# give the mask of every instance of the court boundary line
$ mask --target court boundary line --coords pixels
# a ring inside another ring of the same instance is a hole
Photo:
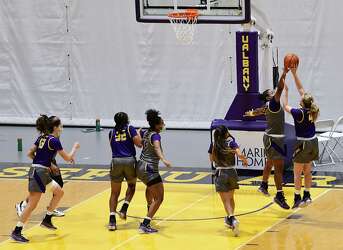
[[[296,209],[286,217],[281,219],[265,229],[260,232],[254,236],[244,243],[243,243],[236,248],[234,249],[237,250],[238,250],[247,245],[252,241],[254,240],[268,231],[272,228],[283,222],[290,217],[299,211],[300,211],[301,208],[298,208]],[[333,189],[328,189],[326,190],[313,199],[313,201],[314,201],[320,198],[325,195],[330,191]]]
[[[69,212],[68,211],[77,207],[83,204],[84,203],[89,201],[97,197],[110,190],[110,188],[106,188],[106,189],[86,199],[65,210],[65,212]],[[4,244],[12,241],[12,239],[8,239],[6,240],[5,240],[1,242],[0,241],[0,246],[4,245]],[[37,224],[33,226],[28,229],[27,230],[29,230],[33,229],[41,225],[40,224],[39,222],[38,224]],[[25,232],[26,230],[23,230]],[[9,236],[10,238],[10,235]],[[14,243],[15,245],[15,242]]]
[[[202,218],[190,218],[180,219],[176,219],[158,218],[152,220],[154,221],[159,221],[178,222],[188,222],[199,221],[203,221],[216,220],[223,219],[227,216],[222,216],[218,217]],[[252,211],[242,213],[238,214],[235,214],[235,217],[238,217],[252,214],[257,213],[264,210],[268,208],[274,204],[274,202],[269,202],[269,203],[260,208],[256,209]],[[127,215],[127,217],[135,219],[144,219],[143,217],[135,216],[131,215]],[[119,201],[118,202],[119,204]]]
[[[158,225],[159,225],[167,221],[167,219],[169,219],[176,216],[181,213],[192,207],[196,204],[200,202],[211,195],[213,193],[210,193],[203,196],[197,200],[193,202],[187,206],[168,216],[164,219],[155,224]],[[138,233],[137,233],[134,235],[122,242],[110,249],[110,250],[114,250],[119,248],[123,246],[131,241],[135,240],[135,239],[144,234]]]

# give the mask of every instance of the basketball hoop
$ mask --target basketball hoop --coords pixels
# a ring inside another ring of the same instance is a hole
[[[176,38],[183,44],[188,45],[192,43],[193,41],[195,30],[195,25],[197,22],[199,14],[197,10],[193,9],[187,9],[184,11],[174,11],[168,14],[168,16],[170,23],[171,23],[176,35]]]

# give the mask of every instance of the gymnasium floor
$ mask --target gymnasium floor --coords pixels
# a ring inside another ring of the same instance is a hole
[[[170,159],[177,163],[175,168],[168,170],[163,167],[161,172],[165,183],[165,199],[154,223],[160,232],[154,235],[138,235],[139,217],[145,216],[144,186],[139,181],[137,190],[129,209],[129,217],[127,221],[123,221],[118,218],[118,230],[114,232],[107,231],[109,186],[108,177],[107,154],[105,141],[107,132],[83,134],[76,129],[66,128],[62,141],[67,149],[75,139],[79,140],[85,151],[80,151],[78,165],[61,165],[63,174],[66,181],[65,195],[59,207],[67,212],[65,218],[55,218],[54,221],[59,230],[52,232],[38,226],[50,197],[46,194],[23,233],[31,240],[31,244],[23,245],[8,240],[10,231],[17,221],[14,204],[25,197],[27,185],[26,177],[29,165],[24,153],[28,146],[25,142],[35,135],[33,128],[16,128],[12,134],[1,127],[0,140],[1,149],[0,158],[0,188],[2,195],[0,199],[0,249],[102,249],[106,250],[117,249],[218,249],[343,249],[343,244],[339,236],[343,231],[343,177],[339,171],[323,172],[317,171],[313,179],[314,187],[312,193],[314,200],[313,204],[303,209],[285,211],[272,203],[272,198],[263,196],[256,191],[261,177],[241,176],[240,187],[236,194],[236,212],[241,223],[241,237],[233,237],[232,232],[224,226],[223,219],[225,214],[220,200],[211,183],[211,177],[206,160],[206,151],[208,143],[207,131],[200,132],[174,131],[170,138],[174,137],[174,141],[185,140],[185,137],[194,138],[191,149],[179,148],[182,152],[178,155],[166,138],[166,153],[171,152]],[[291,180],[285,186],[286,197],[291,205],[293,196],[293,188]],[[18,135],[24,137],[24,152],[16,152],[16,139]],[[200,155],[200,150],[205,152],[205,157],[196,159],[191,162],[191,156]],[[271,177],[270,184],[274,185]],[[273,195],[274,188],[270,187]],[[104,158],[97,158],[100,154]],[[184,160],[187,164],[181,164]]]

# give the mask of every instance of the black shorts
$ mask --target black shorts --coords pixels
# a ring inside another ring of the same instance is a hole
[[[160,175],[159,176],[152,180],[147,183],[146,185],[149,187],[156,184],[160,183],[164,182],[163,181]]]
[[[314,138],[311,140],[297,140],[295,147],[293,158],[295,163],[309,163],[315,160],[319,160],[319,155],[318,138]]]
[[[272,160],[282,160],[285,158],[286,154],[286,147],[284,143],[284,138],[280,137],[272,137],[265,134],[263,137],[263,142],[267,159]]]
[[[64,185],[64,182],[61,174],[60,173],[58,174],[51,173],[51,179],[55,181],[62,189]]]
[[[51,183],[52,181],[52,179],[50,175],[50,172],[49,168],[45,167],[31,167],[29,171],[29,176],[28,191],[30,192],[34,192],[45,193],[47,185]]]
[[[153,165],[146,162],[142,160],[139,160],[136,167],[136,171],[138,179],[140,179],[145,185],[150,186],[151,186],[158,183],[163,182],[158,170],[158,166]]]
[[[218,169],[216,170],[215,179],[215,184],[216,192],[227,192],[235,189],[239,189],[238,180],[238,176],[236,170],[233,168],[229,168],[231,169]]]

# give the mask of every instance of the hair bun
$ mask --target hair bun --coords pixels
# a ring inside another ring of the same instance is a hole
[[[160,112],[156,110],[152,109],[148,109],[150,110],[147,110],[145,114],[146,114],[148,122],[149,121],[153,121],[157,119],[158,117],[159,119]]]

